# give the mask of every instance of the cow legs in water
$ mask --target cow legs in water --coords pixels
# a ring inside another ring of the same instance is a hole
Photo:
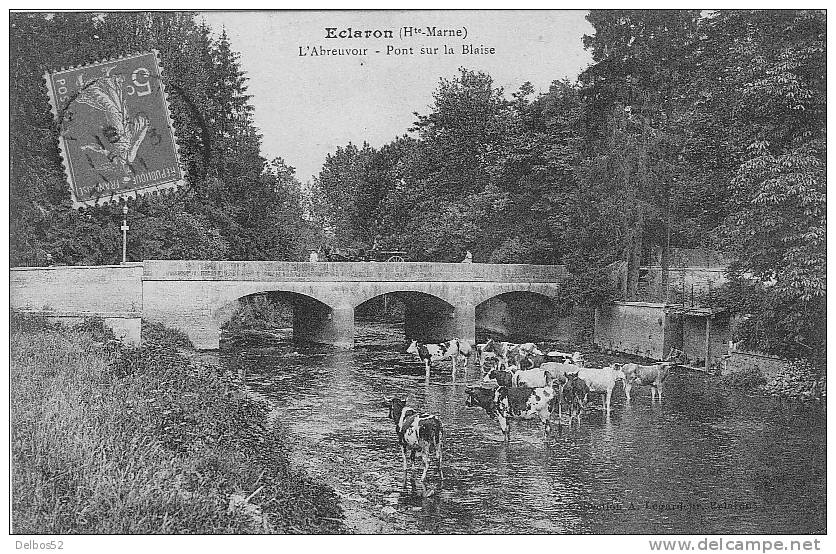
[[[550,413],[547,411],[539,414],[540,419],[544,426],[544,441],[547,442],[550,434],[551,429],[550,420]]]
[[[497,413],[497,420],[499,424],[501,431],[504,433],[506,442],[510,440],[510,424],[508,419]]]
[[[456,361],[457,355],[453,355],[452,357],[451,355],[452,371],[452,379],[453,383],[455,383],[456,375]]]
[[[429,382],[430,374],[430,362],[429,360],[425,360],[425,378],[427,382]]]
[[[407,463],[406,448],[402,445],[401,444],[401,449],[403,464],[404,487],[406,487],[408,474]]]
[[[626,397],[627,403],[631,403],[631,397],[630,393],[631,391],[632,385],[625,382],[624,385],[624,389]]]
[[[425,482],[427,474],[429,467],[430,460],[429,451],[429,445],[425,444],[422,449],[422,459],[424,463],[424,470],[422,474],[421,481],[423,483]]]

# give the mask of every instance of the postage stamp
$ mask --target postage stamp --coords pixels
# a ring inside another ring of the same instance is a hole
[[[163,82],[161,65],[156,50],[45,74],[54,115],[60,128],[59,141],[66,175],[75,207],[87,206],[178,186],[183,182],[184,172],[179,163],[176,139]]]

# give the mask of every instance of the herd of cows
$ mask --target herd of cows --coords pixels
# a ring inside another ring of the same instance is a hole
[[[539,419],[544,426],[544,441],[550,435],[552,414],[556,409],[562,421],[564,404],[569,416],[569,426],[575,419],[580,426],[581,414],[587,410],[591,394],[603,394],[603,408],[609,414],[611,396],[617,381],[622,381],[627,402],[631,400],[630,393],[633,386],[650,386],[651,401],[662,398],[662,388],[677,355],[673,351],[667,360],[650,365],[631,363],[610,365],[602,368],[586,367],[581,353],[543,352],[533,343],[517,344],[490,340],[486,343],[476,345],[464,340],[454,339],[440,344],[426,344],[413,340],[405,352],[418,357],[424,364],[428,381],[431,363],[447,360],[452,362],[452,378],[455,383],[457,362],[466,369],[470,356],[475,354],[482,376],[482,386],[465,388],[465,406],[484,409],[488,416],[496,419],[506,441],[510,440],[509,419]],[[420,451],[424,465],[421,481],[425,481],[431,460],[435,456],[441,478],[443,423],[438,415],[419,412],[398,398],[386,398],[390,416],[394,422],[402,456],[405,475]]]

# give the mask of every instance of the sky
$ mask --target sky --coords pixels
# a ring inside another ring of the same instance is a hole
[[[246,73],[256,125],[263,134],[262,154],[269,159],[279,156],[296,169],[298,178],[304,182],[318,174],[327,154],[351,142],[379,147],[406,133],[416,119],[413,112],[428,114],[440,78],[454,78],[460,67],[487,72],[509,96],[528,80],[537,92],[546,91],[552,81],[567,78],[573,81],[592,59],[582,45],[582,35],[593,33],[583,10],[564,11],[371,11],[207,12],[199,15],[219,33],[225,28],[233,49],[240,52],[240,65]],[[312,55],[323,50],[357,49],[347,55]],[[452,36],[428,36],[432,27],[449,31]],[[349,29],[364,36],[343,39]],[[330,27],[338,38],[326,38]],[[464,53],[463,48],[472,46],[476,53]],[[444,54],[445,45],[453,54]]]

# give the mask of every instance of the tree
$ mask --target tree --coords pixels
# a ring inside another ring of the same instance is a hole
[[[489,166],[490,181],[483,195],[484,201],[493,207],[487,217],[496,233],[485,233],[492,241],[485,246],[492,251],[489,261],[510,263],[559,263],[566,251],[567,231],[578,223],[579,197],[580,192],[575,179],[575,171],[581,160],[581,137],[579,129],[583,124],[583,111],[577,89],[566,81],[552,83],[550,91],[532,100],[528,98],[534,91],[528,82],[514,95],[512,118],[495,163]]]
[[[827,341],[823,331],[826,314],[826,55],[826,18],[821,11],[722,12],[711,22],[710,33],[731,40],[725,59],[726,66],[743,69],[736,75],[729,75],[721,93],[734,100],[726,106],[740,122],[735,139],[740,146],[740,160],[732,181],[732,210],[720,229],[725,248],[736,258],[731,272],[738,280],[751,276],[763,285],[747,287],[746,303],[739,307],[752,315],[744,338],[751,346],[787,356],[823,357]]]
[[[425,115],[416,114],[417,120],[411,130],[417,134],[418,143],[409,155],[410,165],[407,169],[404,184],[409,193],[407,219],[402,229],[408,248],[414,258],[444,261],[459,261],[467,250],[471,250],[477,259],[486,260],[491,254],[496,234],[481,233],[491,222],[491,215],[502,202],[504,192],[491,184],[491,169],[498,161],[513,123],[514,112],[510,102],[505,99],[501,88],[495,88],[489,75],[460,68],[459,75],[451,79],[441,79],[433,96],[434,102],[429,113]]]
[[[374,223],[378,200],[376,192],[380,184],[373,182],[372,168],[377,152],[365,142],[360,149],[355,144],[350,143],[344,147],[338,147],[335,153],[328,155],[318,177],[314,182],[320,202],[318,213],[336,238],[338,245],[347,246],[362,244],[366,247],[372,246],[375,230]]]
[[[606,164],[607,160],[617,162],[612,168],[627,188],[621,198],[627,202],[623,216],[625,244],[624,251],[628,272],[626,298],[636,298],[639,268],[653,245],[660,245],[662,252],[662,286],[666,289],[670,239],[675,232],[671,227],[672,222],[679,219],[674,210],[684,171],[681,162],[682,126],[677,122],[687,108],[683,92],[688,86],[698,39],[698,24],[701,13],[697,10],[592,10],[587,18],[597,30],[593,36],[584,36],[584,46],[592,50],[594,62],[580,77],[589,112],[589,139],[597,144],[598,154]],[[624,156],[622,152],[633,152],[633,161]]]
[[[58,129],[50,110],[42,75],[48,71],[157,48],[163,63],[163,79],[170,102],[182,163],[186,168],[186,186],[176,193],[148,195],[129,201],[131,231],[128,252],[133,257],[267,259],[299,256],[299,247],[293,236],[301,227],[299,196],[286,186],[288,177],[273,173],[260,152],[261,138],[253,123],[245,75],[224,31],[215,40],[206,24],[197,25],[191,12],[115,12],[100,14],[82,13],[12,14],[10,22],[10,128],[10,262],[14,265],[38,265],[46,263],[47,255],[60,264],[113,263],[121,259],[118,228],[121,216],[119,205],[73,210],[58,151]]]

